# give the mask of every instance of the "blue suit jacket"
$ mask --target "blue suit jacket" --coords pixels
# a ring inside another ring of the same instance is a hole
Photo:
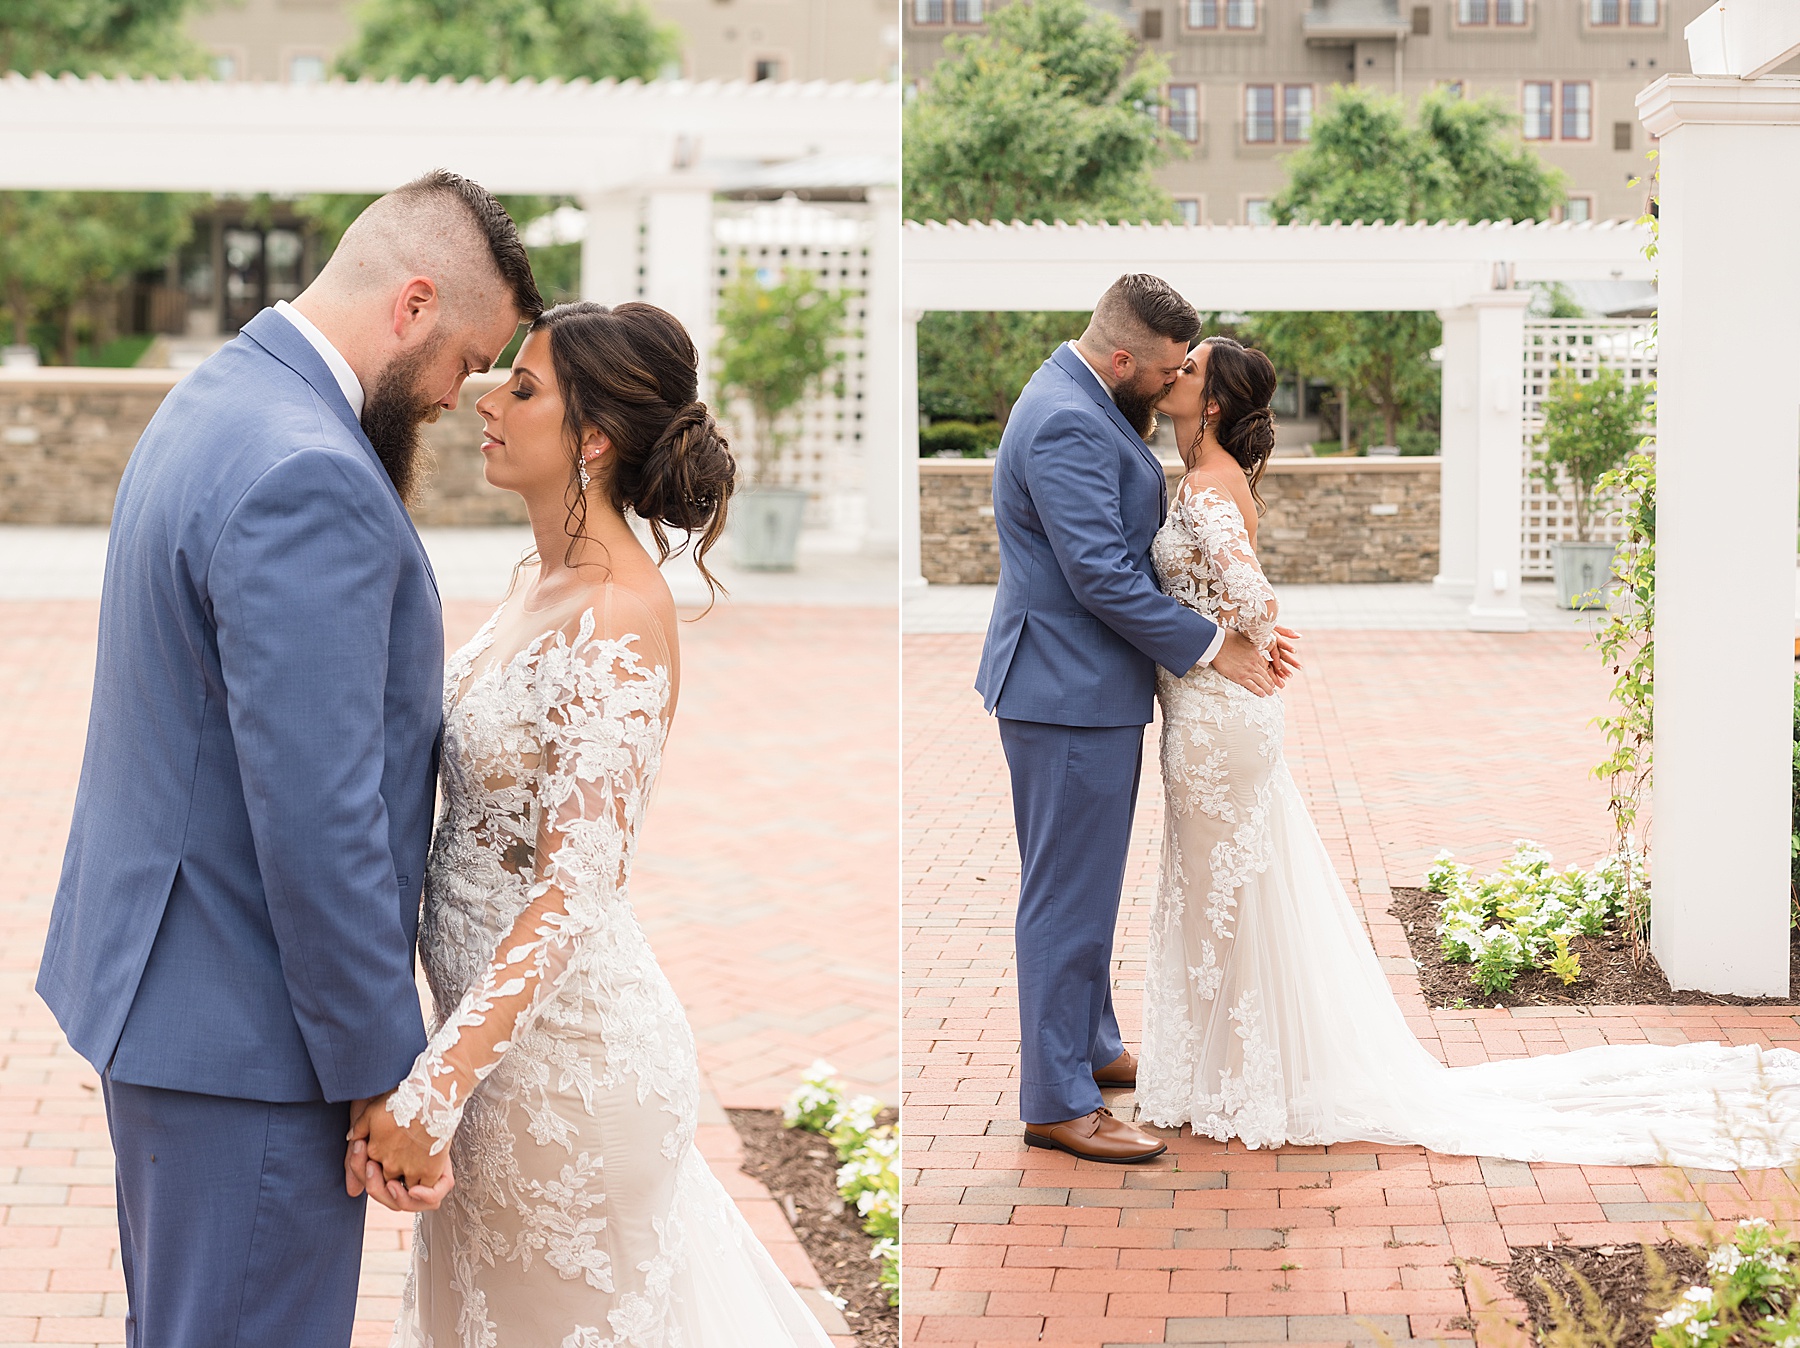
[[[440,603],[422,546],[400,499],[321,357],[287,320],[267,310],[167,396],[134,451],[117,494],[106,564],[90,725],[69,840],[37,986],[77,1051],[121,1082],[263,1101],[343,1100],[380,1094],[403,1078],[425,1041],[412,965],[441,731],[443,636]]]
[[[1019,398],[1005,429],[995,465],[993,499],[1001,556],[999,583],[976,683],[988,710],[1003,718],[1075,726],[1143,725],[1152,720],[1156,664],[1183,675],[1204,655],[1218,630],[1212,622],[1159,591],[1149,550],[1168,508],[1164,468],[1072,349],[1064,344],[1039,368]]]

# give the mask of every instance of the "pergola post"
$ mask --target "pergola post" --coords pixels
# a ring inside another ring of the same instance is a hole
[[[1470,306],[1438,311],[1443,325],[1441,378],[1440,561],[1433,585],[1459,598],[1471,599],[1474,591],[1476,522],[1476,477],[1479,424],[1477,403],[1480,377],[1477,312]]]
[[[581,250],[580,291],[582,298],[611,306],[638,298],[639,236],[643,210],[641,193],[617,191],[588,194],[579,199],[586,223]]]
[[[862,422],[865,546],[869,551],[892,552],[899,543],[901,433],[899,427],[902,405],[900,390],[901,344],[898,300],[900,285],[900,201],[897,187],[880,185],[867,190],[872,230],[865,309],[867,378]]]
[[[713,295],[718,249],[713,233],[713,182],[702,174],[680,170],[648,186],[644,212],[644,299],[670,312],[684,324],[699,350],[700,398],[708,398],[711,351],[714,341]]]
[[[1659,341],[1653,949],[1673,988],[1743,995],[1788,995],[1788,946],[1796,485],[1800,478],[1800,253],[1794,248],[1794,221],[1800,218],[1800,174],[1767,171],[1769,164],[1800,164],[1800,80],[1670,75],[1639,94],[1640,118],[1660,141]],[[1745,209],[1745,183],[1756,183],[1755,209]]]
[[[1474,414],[1474,490],[1473,597],[1468,609],[1468,626],[1471,631],[1522,632],[1529,629],[1521,589],[1523,433],[1522,383],[1525,315],[1532,297],[1530,292],[1505,289],[1485,293],[1471,302],[1475,369],[1478,373]]]
[[[900,550],[900,574],[902,588],[923,587],[926,583],[922,568],[921,477],[919,468],[918,353],[918,329],[922,311],[908,308],[901,312],[900,341],[900,488],[902,495]]]

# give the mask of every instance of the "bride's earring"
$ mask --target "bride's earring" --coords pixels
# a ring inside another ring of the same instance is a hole
[[[584,493],[589,487],[591,482],[587,459],[583,458],[578,463],[578,480],[580,488]]]

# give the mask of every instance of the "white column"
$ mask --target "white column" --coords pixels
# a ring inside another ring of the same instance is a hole
[[[1522,402],[1524,318],[1532,296],[1528,291],[1496,290],[1472,301],[1477,380],[1475,409],[1473,595],[1468,611],[1468,627],[1474,631],[1520,632],[1529,629],[1521,592],[1523,433]]]
[[[1800,217],[1800,175],[1767,167],[1800,164],[1800,80],[1670,75],[1638,95],[1639,116],[1660,142],[1660,239],[1655,760],[1652,945],[1673,988],[1784,997],[1788,990],[1788,941],[1793,602],[1797,476],[1800,472],[1800,392],[1794,376],[1800,345],[1800,253],[1794,248],[1794,221]]]
[[[926,584],[922,571],[921,482],[919,467],[918,358],[918,327],[922,314],[919,310],[905,309],[900,316],[900,491],[900,573],[902,589],[920,587]]]
[[[610,306],[639,298],[640,227],[644,203],[638,193],[612,192],[584,195],[580,200],[585,219],[585,232],[582,243],[580,297]]]
[[[863,486],[866,528],[864,542],[866,550],[892,554],[899,542],[901,491],[901,381],[899,191],[891,185],[868,189],[872,221],[865,335],[867,370],[863,424]]]
[[[677,172],[649,185],[645,205],[644,268],[643,299],[673,313],[686,326],[699,351],[701,399],[708,397],[708,374],[715,340],[713,301],[717,251],[713,227],[713,181],[693,172]]]
[[[1478,431],[1477,399],[1479,379],[1477,344],[1477,315],[1475,309],[1467,306],[1438,313],[1443,324],[1441,382],[1440,565],[1433,585],[1461,599],[1472,598],[1474,590],[1476,518],[1476,470]]]

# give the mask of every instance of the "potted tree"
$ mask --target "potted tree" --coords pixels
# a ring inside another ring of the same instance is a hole
[[[849,292],[824,290],[812,271],[796,269],[779,279],[746,265],[721,296],[718,318],[722,331],[716,352],[718,385],[727,398],[741,399],[750,408],[753,436],[747,485],[733,498],[731,531],[735,562],[749,570],[793,570],[807,492],[781,482],[782,461],[797,432],[795,413],[842,359],[832,342],[843,332]]]
[[[1603,474],[1621,464],[1639,444],[1651,390],[1645,385],[1627,387],[1620,371],[1603,368],[1587,381],[1566,367],[1556,371],[1544,399],[1538,471],[1548,491],[1556,494],[1564,480],[1573,492],[1577,540],[1551,543],[1552,562],[1559,603],[1563,608],[1605,608],[1616,544],[1592,541],[1595,484]]]

